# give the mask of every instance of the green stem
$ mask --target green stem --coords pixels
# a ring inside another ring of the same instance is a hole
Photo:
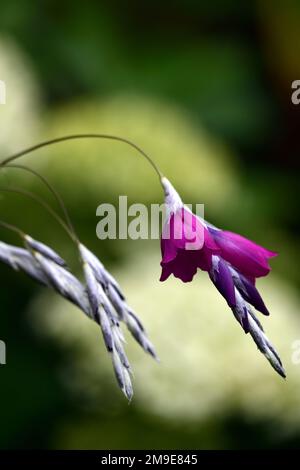
[[[104,134],[90,133],[88,134],[77,134],[60,137],[45,141],[30,147],[14,154],[0,162],[0,166],[4,166],[25,155],[44,147],[54,144],[66,141],[78,139],[86,139],[90,138],[101,139],[107,139],[121,142],[125,143],[133,148],[139,152],[150,164],[155,171],[158,176],[160,181],[163,175],[156,164],[154,162],[141,148],[134,143],[129,140],[125,138],[112,135]]]
[[[20,169],[28,172],[34,175],[42,181],[49,190],[56,200],[59,206],[60,206],[65,218],[70,230],[74,235],[75,238],[78,239],[73,225],[70,218],[69,214],[63,201],[60,195],[59,194],[49,182],[45,177],[36,171],[26,166],[17,164],[6,164],[5,167],[0,167],[0,169],[3,168],[11,168]]]
[[[5,192],[9,192],[19,194],[27,197],[34,200],[50,213],[54,218],[62,227],[68,234],[75,243],[77,244],[79,243],[77,239],[69,228],[56,212],[44,201],[40,198],[34,194],[28,191],[23,190],[18,188],[6,188],[0,187],[0,191]]]
[[[16,233],[22,238],[26,237],[25,236],[25,233],[20,229],[16,227],[16,226],[3,221],[0,221],[0,227],[7,229]]]

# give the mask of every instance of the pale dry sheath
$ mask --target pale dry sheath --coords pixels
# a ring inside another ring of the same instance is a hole
[[[68,270],[66,262],[51,248],[25,234],[24,239],[26,249],[0,242],[0,260],[16,270],[24,272],[43,285],[51,288],[78,307],[90,318],[100,325],[104,341],[111,358],[118,384],[129,400],[133,397],[133,389],[130,375],[131,368],[124,349],[124,337],[120,327],[120,321],[124,322],[133,336],[143,348],[155,358],[158,359],[153,346],[148,338],[141,322],[126,304],[125,299],[117,282],[93,253],[80,243],[79,250],[82,261],[85,281],[85,286]]]
[[[112,275],[108,272],[98,258],[81,243],[79,248],[81,257],[84,263],[89,266],[93,274],[94,279],[102,288],[105,294],[105,302],[113,307],[113,310],[117,313],[119,320],[124,322],[131,333],[136,340],[142,347],[148,353],[158,360],[156,353],[152,344],[149,339],[141,322],[132,310],[127,304],[124,296],[119,285]]]
[[[125,298],[118,283],[113,277],[104,267],[98,258],[81,243],[79,249],[84,271],[88,295],[93,315],[100,323],[105,343],[108,351],[112,357],[112,361],[116,377],[120,387],[129,399],[132,397],[133,390],[129,373],[131,368],[123,347],[123,338],[119,325],[119,320],[124,322],[134,337],[144,349],[147,352],[157,359],[154,349],[140,321],[138,321],[125,302]]]
[[[251,305],[261,312],[268,316],[269,313],[260,295],[255,286],[248,281],[245,277],[220,257],[214,255],[210,277],[220,293],[224,296],[236,319],[241,325],[245,332],[250,334],[258,349],[262,352],[276,372],[283,377],[286,377],[285,371],[283,365],[279,356],[265,334],[262,326],[255,314]]]

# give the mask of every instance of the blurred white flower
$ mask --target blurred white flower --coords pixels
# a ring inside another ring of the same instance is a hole
[[[22,146],[32,144],[37,137],[39,125],[39,93],[38,86],[34,78],[29,61],[24,56],[20,49],[9,39],[0,37],[0,79],[6,84],[6,104],[0,106],[0,117],[1,125],[0,142],[1,156],[3,157],[12,151],[19,150]]]

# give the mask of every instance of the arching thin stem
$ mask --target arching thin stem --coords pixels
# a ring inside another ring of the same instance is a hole
[[[130,146],[136,150],[148,161],[155,171],[158,176],[160,180],[163,176],[162,172],[160,171],[158,167],[150,157],[138,146],[136,144],[125,138],[117,136],[105,134],[91,133],[85,134],[77,134],[60,137],[45,141],[30,147],[14,154],[0,162],[0,166],[4,166],[25,155],[44,147],[54,144],[66,141],[78,139],[87,139],[91,138],[100,139],[107,139],[121,142],[125,143]]]
[[[0,167],[0,169],[3,168],[11,168],[20,169],[28,172],[34,175],[40,179],[46,186],[55,198],[63,213],[69,228],[77,239],[78,239],[73,225],[66,207],[60,195],[59,194],[49,182],[45,177],[38,172],[32,169],[27,166],[18,164],[8,164],[4,166],[6,167]]]
[[[53,216],[54,218],[63,228],[68,234],[75,243],[78,244],[78,240],[77,239],[74,235],[73,233],[61,218],[45,201],[34,194],[28,191],[23,190],[19,188],[6,188],[0,187],[0,191],[7,192],[9,192],[19,194],[29,198],[35,201],[39,204]]]
[[[22,238],[24,238],[25,234],[22,230],[16,227],[16,226],[3,221],[0,221],[0,227],[7,229],[16,233]]]

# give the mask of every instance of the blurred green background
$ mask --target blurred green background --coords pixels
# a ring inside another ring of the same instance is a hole
[[[65,1],[25,2],[2,0],[0,10],[0,79],[7,83],[7,104],[0,106],[0,158],[42,139],[78,132],[107,132],[130,138],[148,152],[178,189],[187,203],[205,203],[205,217],[216,225],[239,232],[281,254],[272,261],[273,273],[257,283],[271,311],[271,317],[263,319],[266,331],[279,350],[287,370],[287,381],[278,378],[235,321],[225,303],[201,272],[188,286],[175,279],[159,284],[159,241],[103,240],[96,239],[96,207],[103,202],[118,202],[118,195],[128,194],[129,202],[162,203],[162,192],[150,167],[132,149],[115,142],[94,141],[72,142],[42,150],[22,160],[46,175],[63,196],[82,241],[93,250],[120,281],[128,299],[144,323],[162,361],[156,365],[128,338],[129,355],[135,372],[135,395],[130,407],[117,388],[99,330],[76,309],[1,264],[1,307],[0,338],[7,344],[7,364],[0,366],[1,400],[0,448],[192,449],[297,448],[300,442],[300,365],[292,360],[294,342],[300,338],[299,209],[299,108],[291,103],[291,82],[300,78],[300,5],[297,0],[244,2],[230,1],[108,1],[84,3]],[[1,218],[15,224],[57,249],[80,275],[75,249],[59,227],[35,204],[18,195],[1,195]],[[1,186],[18,185],[49,197],[37,181],[17,170],[8,170],[1,175]],[[17,238],[2,230],[1,240],[17,244]]]

